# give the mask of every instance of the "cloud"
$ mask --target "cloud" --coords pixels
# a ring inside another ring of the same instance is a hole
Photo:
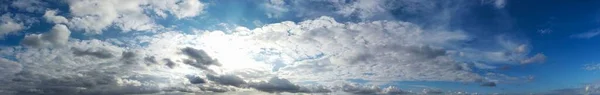
[[[219,76],[211,75],[210,74],[206,76],[208,80],[210,80],[219,84],[226,85],[234,86],[238,87],[242,87],[241,86],[246,84],[246,82],[241,78],[237,76],[233,75],[221,75]]]
[[[534,56],[530,58],[521,60],[521,64],[525,64],[536,63],[544,63],[546,60],[546,56],[544,54],[540,53],[539,53]]]
[[[46,21],[51,23],[58,24],[64,24],[69,22],[67,18],[66,20],[66,18],[62,16],[57,16],[56,13],[57,15],[57,11],[55,10],[47,10],[43,16]]]
[[[99,34],[108,27],[113,25],[125,32],[132,31],[148,31],[155,30],[160,27],[149,17],[154,15],[150,14],[144,10],[152,11],[162,17],[168,16],[165,12],[172,14],[179,19],[193,17],[199,15],[203,10],[205,6],[198,0],[170,0],[166,1],[158,0],[139,0],[133,1],[111,0],[98,1],[80,0],[69,0],[68,2],[70,10],[70,14],[73,16],[70,20],[69,26],[78,30],[83,30],[88,33]]]
[[[588,39],[592,38],[598,35],[599,33],[600,35],[600,31],[593,31],[589,32],[586,32],[578,34],[574,34],[569,37],[573,38]]]
[[[11,60],[6,59],[4,58],[0,58],[0,81],[4,81],[5,79],[9,79],[6,77],[11,77],[12,75],[17,73],[21,71],[22,69],[22,65],[18,63]]]
[[[358,0],[345,5],[338,6],[341,8],[336,12],[344,16],[346,16],[357,15],[359,18],[364,19],[376,16],[376,14],[381,14],[387,12],[387,9],[385,4],[388,3],[386,0]]]
[[[37,0],[15,0],[11,3],[11,7],[13,7],[20,10],[32,13],[40,13],[44,11],[46,8],[44,7],[48,5],[48,4],[44,2]]]
[[[181,49],[182,53],[187,56],[194,60],[195,61],[188,60],[184,61],[184,63],[195,67],[203,69],[208,70],[208,66],[213,65],[217,66],[221,66],[221,64],[215,59],[214,59],[207,55],[205,51],[196,49],[190,47],[186,47],[186,48]]]
[[[195,84],[199,84],[206,83],[206,80],[201,78],[198,76],[191,75],[187,75],[186,77],[189,81],[190,83]]]
[[[178,64],[174,62],[170,59],[162,59],[166,62],[168,63],[164,64],[170,68],[173,68]]]
[[[54,25],[50,31],[42,34],[34,34],[26,35],[24,39],[21,42],[21,44],[28,46],[35,47],[60,47],[66,44],[68,40],[71,33],[69,29],[64,25],[60,24],[56,24],[58,25]]]
[[[298,93],[324,93],[329,92],[331,91],[322,88],[320,89],[310,89],[303,87],[297,85],[290,82],[289,80],[277,77],[273,77],[267,81],[257,82],[249,83],[248,86],[255,89],[266,92],[273,93],[285,92]]]
[[[297,24],[292,22],[286,22],[271,24],[252,30],[238,31],[231,35],[227,35],[224,37],[235,36],[230,38],[249,38],[247,39],[239,39],[259,48],[268,48],[280,53],[284,56],[301,61],[292,65],[288,65],[278,70],[282,74],[291,74],[284,77],[301,80],[329,80],[330,76],[339,76],[335,79],[360,78],[364,78],[376,80],[389,79],[398,81],[405,80],[471,81],[482,77],[477,74],[471,72],[469,67],[461,66],[464,64],[452,59],[449,54],[452,46],[446,47],[452,43],[465,41],[470,38],[463,32],[458,31],[426,30],[421,28],[417,25],[407,22],[385,21],[380,21],[353,23],[340,23],[329,17],[322,17],[312,20],[303,21]],[[377,73],[377,75],[367,77],[363,77],[362,73]],[[341,72],[352,72],[348,75],[342,75]],[[218,32],[207,33],[206,36],[211,35]],[[297,73],[309,73],[307,74],[295,74]],[[309,61],[305,63],[302,61]]]
[[[363,79],[373,81],[456,81],[467,82],[484,79],[494,79],[476,73],[475,68],[471,63],[479,62],[479,68],[492,68],[497,64],[517,65],[521,59],[525,59],[531,48],[526,44],[507,37],[491,38],[498,42],[487,43],[489,47],[469,47],[471,36],[461,31],[451,31],[440,29],[425,29],[413,23],[398,21],[381,21],[347,22],[341,23],[330,17],[322,17],[299,22],[286,21],[279,23],[268,24],[262,27],[251,29],[243,27],[238,27],[230,33],[219,31],[196,31],[190,34],[185,34],[174,32],[167,32],[151,36],[139,37],[140,43],[151,43],[147,46],[153,55],[162,55],[172,51],[183,52],[183,50],[170,50],[174,48],[182,48],[193,47],[197,50],[201,50],[213,59],[218,59],[222,66],[214,71],[221,73],[233,73],[245,78],[258,78],[273,74],[294,81],[319,81],[353,79]],[[196,59],[188,54],[182,53],[186,59],[181,62],[193,64]],[[372,73],[366,76],[365,73]]]
[[[505,7],[507,1],[505,0],[494,0],[495,2],[494,1],[494,5],[496,8],[500,8],[500,9]]]
[[[421,92],[421,93],[429,95],[429,94],[434,95],[439,95],[445,93],[437,89],[423,89]]]
[[[98,95],[125,94],[146,94],[157,93],[165,91],[169,92],[174,91],[201,92],[201,88],[193,85],[199,83],[198,78],[187,77],[186,75],[196,75],[192,72],[200,72],[198,71],[192,71],[185,73],[177,72],[177,70],[165,68],[162,62],[159,64],[124,64],[127,63],[146,63],[140,58],[146,58],[145,53],[137,49],[125,51],[122,47],[118,47],[109,43],[97,40],[72,40],[66,43],[65,48],[41,48],[19,49],[11,52],[15,52],[14,58],[24,67],[20,71],[17,65],[9,65],[15,63],[0,59],[0,66],[5,67],[10,66],[14,69],[2,69],[2,75],[7,75],[0,78],[0,84],[5,85],[0,87],[1,93],[16,94],[94,94]],[[121,58],[114,58],[117,53],[122,53]],[[131,55],[131,51],[136,51],[135,56]],[[179,70],[188,70],[185,68],[176,68]],[[188,81],[180,81],[182,80],[190,80]],[[171,53],[176,54],[176,52]]]
[[[266,15],[267,15],[268,18],[277,18],[281,17],[284,13],[288,12],[289,10],[286,6],[286,2],[282,0],[269,0],[264,4],[263,5],[267,11]]]
[[[23,23],[19,22],[12,18],[13,16],[13,14],[9,13],[7,13],[0,16],[0,38],[3,38],[4,35],[11,33],[17,32],[23,30],[25,27]]]
[[[596,70],[600,70],[600,64],[585,64],[583,67],[584,70],[592,71]]]
[[[496,85],[496,83],[494,82],[485,82],[483,83],[479,86],[493,87],[497,86]]]
[[[73,50],[73,54],[77,56],[91,56],[99,58],[101,58],[105,59],[114,57],[115,56],[106,50],[104,49],[93,50],[93,49],[84,50],[76,48],[71,49]]]
[[[380,89],[377,87],[373,87],[375,86],[366,88],[361,88],[349,86],[346,86],[342,89],[345,89],[342,91],[356,94],[365,94],[363,95],[370,94],[374,94],[378,92],[379,92]]]
[[[155,2],[157,1],[149,1],[156,5],[158,7],[154,9],[157,10],[157,9],[169,12],[173,14],[178,18],[180,19],[183,18],[193,17],[199,15],[203,10],[205,6],[205,5],[198,0],[180,0],[175,2],[171,1],[167,1],[166,3],[163,1]],[[162,3],[163,5],[160,4]]]

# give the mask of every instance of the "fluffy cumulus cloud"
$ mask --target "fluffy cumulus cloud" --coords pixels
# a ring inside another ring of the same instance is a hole
[[[28,46],[37,47],[49,47],[47,46],[55,47],[59,47],[66,44],[68,40],[71,33],[69,29],[64,25],[60,24],[56,24],[58,25],[53,26],[50,32],[48,32],[41,34],[32,34],[25,36],[21,43]]]
[[[242,27],[237,29],[233,34],[227,35],[219,31],[204,33],[205,36],[215,36],[219,38],[225,38],[226,43],[235,43],[239,41],[245,44],[252,44],[236,48],[246,48],[248,53],[273,52],[268,54],[259,56],[269,56],[280,60],[273,63],[282,62],[284,66],[275,73],[283,77],[299,80],[310,80],[319,81],[357,78],[361,79],[385,81],[418,80],[443,81],[473,81],[485,78],[472,71],[471,61],[492,62],[499,60],[512,64],[520,62],[507,58],[520,59],[526,59],[526,56],[506,57],[510,55],[489,56],[495,60],[484,58],[477,60],[463,60],[475,55],[470,53],[488,53],[492,54],[498,51],[462,50],[455,45],[461,44],[470,39],[468,35],[460,31],[428,30],[407,22],[395,21],[378,21],[354,23],[340,23],[329,17],[322,17],[313,20],[309,20],[297,23],[291,22],[285,22],[272,24],[259,28],[251,30]],[[525,47],[511,46],[506,52],[512,52],[523,55]],[[221,42],[215,43],[206,43],[207,48],[218,48]],[[478,67],[493,68],[488,66],[478,62]],[[205,39],[208,40],[217,41],[217,39]],[[532,59],[539,59],[537,56]],[[226,45],[222,47],[232,47]],[[374,73],[369,75],[364,73]]]
[[[47,32],[32,34],[25,34],[20,46],[0,47],[0,90],[0,94],[59,94],[63,95],[82,94],[112,95],[117,94],[172,94],[176,93],[211,94],[283,94],[312,93],[354,95],[440,94],[447,93],[437,89],[424,89],[420,92],[407,91],[395,86],[373,85],[369,82],[426,81],[473,82],[490,87],[526,78],[490,72],[483,74],[478,71],[494,69],[499,65],[525,65],[531,63],[543,63],[547,57],[541,53],[531,56],[530,52],[533,47],[527,43],[518,41],[507,36],[491,37],[489,47],[479,47],[471,44],[475,36],[458,29],[448,29],[443,26],[432,28],[411,22],[392,20],[367,20],[387,13],[391,9],[399,6],[387,5],[391,0],[358,0],[346,1],[342,0],[308,1],[309,2],[327,2],[334,10],[330,13],[345,17],[356,17],[362,19],[356,22],[340,22],[331,16],[310,17],[306,20],[297,22],[287,21],[268,24],[252,29],[240,26],[230,30],[200,30],[184,31],[165,29],[154,20],[174,18],[178,20],[196,17],[204,12],[205,3],[195,0],[65,0],[69,11],[41,8],[23,8],[24,11],[37,13],[48,24],[55,25]],[[298,16],[316,15],[321,13],[309,13],[307,8],[291,9],[307,3],[303,1],[268,0],[266,6],[268,18],[278,18],[288,12],[303,10]],[[71,37],[71,30],[95,34],[101,34],[112,27],[125,31],[156,31],[147,35],[138,35],[130,37],[93,39],[81,39]],[[6,34],[24,30],[26,21],[13,19],[14,15],[4,14],[0,26],[0,34]],[[410,3],[402,11],[416,13],[424,11],[413,7],[424,7],[428,9],[435,5],[420,1],[399,1]],[[12,3],[14,7],[47,4],[34,0],[25,0]],[[350,83],[350,79],[366,80],[366,83]],[[505,0],[496,0],[502,4]]]
[[[171,0],[167,1],[159,0],[139,0],[133,1],[111,0],[104,1],[84,0],[68,0],[71,15],[73,16],[69,25],[73,28],[91,33],[100,33],[108,27],[113,25],[121,29],[126,32],[129,31],[133,31],[152,30],[156,28],[160,28],[151,17],[156,16],[165,17],[169,14],[173,15],[179,19],[197,16],[204,10],[204,4],[197,0]]]
[[[62,16],[57,16],[56,13],[57,15],[57,11],[55,10],[48,10],[48,12],[47,10],[43,16],[45,20],[46,18],[46,21],[51,23],[60,24],[68,23],[68,19],[66,19],[66,18]]]
[[[23,30],[25,27],[23,23],[18,21],[14,19],[13,20],[14,15],[10,13],[7,13],[0,16],[0,38],[2,38],[7,34],[17,32]]]

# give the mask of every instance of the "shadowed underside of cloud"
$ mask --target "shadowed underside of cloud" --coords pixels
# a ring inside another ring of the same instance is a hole
[[[115,56],[106,50],[101,48],[97,50],[87,49],[89,50],[83,50],[76,48],[72,48],[73,52],[74,55],[79,56],[91,56],[99,58],[101,58],[105,59],[114,57]]]
[[[200,50],[188,47],[187,47],[181,50],[183,53],[184,54],[194,60],[184,60],[184,63],[195,67],[207,70],[208,68],[207,66],[213,65],[217,66],[221,66],[221,64],[216,60],[207,55],[205,51],[204,50]]]
[[[496,85],[496,83],[494,82],[485,82],[483,83],[479,86],[493,87],[497,86]]]

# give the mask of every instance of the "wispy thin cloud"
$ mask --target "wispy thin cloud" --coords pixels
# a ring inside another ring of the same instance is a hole
[[[596,30],[594,31],[587,32],[576,34],[574,34],[569,37],[574,38],[588,39],[592,38],[600,34],[600,31]]]

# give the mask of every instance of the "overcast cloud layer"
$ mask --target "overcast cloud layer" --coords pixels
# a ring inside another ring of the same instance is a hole
[[[211,12],[226,12],[233,10],[215,11],[221,2],[209,0],[52,0],[9,0],[0,2],[0,39],[13,40],[16,35],[15,45],[1,45],[0,51],[0,94],[31,95],[72,95],[81,94],[104,95],[127,94],[237,94],[242,95],[289,94],[380,95],[424,94],[472,94],[470,93],[417,85],[398,85],[398,82],[432,82],[470,84],[476,88],[492,88],[502,85],[510,85],[526,83],[534,80],[536,76],[501,72],[511,67],[545,64],[553,56],[546,56],[543,52],[535,51],[533,45],[523,37],[498,33],[490,33],[495,30],[473,32],[452,25],[458,20],[463,20],[460,16],[474,6],[487,6],[502,11],[510,1],[504,0],[459,1],[454,2],[430,0],[307,0],[289,1],[279,0],[247,1],[257,5],[257,13],[248,12],[242,15],[260,15],[273,21],[252,21],[257,26],[245,26],[224,21],[212,26],[225,28],[205,29],[196,23],[213,21],[206,18],[214,18]],[[592,93],[599,93],[596,85],[565,90]],[[599,33],[593,32],[570,35],[571,38],[591,39]],[[584,65],[585,70],[598,70],[598,64]],[[408,19],[396,18],[396,12],[404,13]],[[493,94],[485,92],[471,92],[476,93]]]

